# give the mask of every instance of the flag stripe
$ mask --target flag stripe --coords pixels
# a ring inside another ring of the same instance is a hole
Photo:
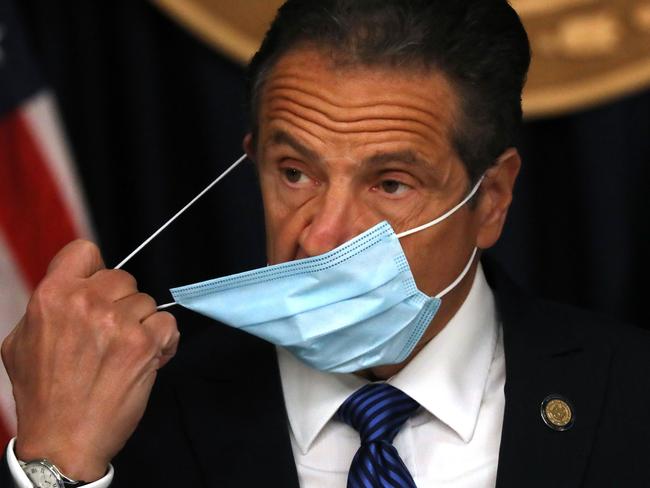
[[[77,236],[89,239],[93,238],[93,230],[86,210],[87,206],[80,182],[70,153],[56,101],[52,93],[48,91],[42,91],[31,98],[23,107],[23,113],[36,141],[40,144],[42,154],[46,155],[45,160],[55,181],[74,224]]]
[[[50,260],[59,249],[77,236],[75,226],[45,159],[22,112],[17,110],[0,120],[0,226],[4,231],[8,246],[29,286],[35,287],[43,276]]]

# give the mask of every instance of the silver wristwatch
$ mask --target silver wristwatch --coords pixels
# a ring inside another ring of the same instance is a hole
[[[71,479],[62,474],[56,466],[46,459],[39,459],[27,462],[19,461],[20,465],[35,488],[62,488],[79,487],[88,484],[83,481],[79,481]]]

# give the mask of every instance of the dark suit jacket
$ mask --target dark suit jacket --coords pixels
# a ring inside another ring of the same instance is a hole
[[[568,307],[535,300],[516,287],[502,272],[487,263],[485,271],[496,296],[503,327],[506,360],[505,413],[498,471],[497,488],[622,487],[650,487],[650,335],[640,330],[608,322]],[[179,324],[189,323],[178,356],[161,372],[142,422],[114,463],[116,471],[113,488],[136,487],[298,487],[275,351],[273,346],[239,332],[178,311]],[[571,429],[562,433],[547,428],[540,415],[540,403],[550,394],[560,394],[571,401],[575,410],[575,423]],[[0,486],[10,486],[6,471],[0,475]]]

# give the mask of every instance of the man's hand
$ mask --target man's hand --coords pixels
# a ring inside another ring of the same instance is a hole
[[[137,291],[135,279],[125,271],[106,270],[96,245],[86,241],[75,241],[64,248],[53,260],[46,275],[33,294],[24,316],[2,345],[2,358],[11,379],[17,408],[18,428],[15,450],[19,459],[47,458],[55,464],[69,477],[89,481],[99,479],[105,474],[108,464],[129,438],[143,414],[158,370],[175,354],[179,336],[175,320],[171,314],[156,311],[156,304],[152,298]]]

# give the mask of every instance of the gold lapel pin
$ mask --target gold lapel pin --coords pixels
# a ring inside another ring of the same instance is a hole
[[[549,428],[558,431],[565,431],[569,429],[573,426],[575,419],[575,415],[574,410],[570,402],[565,398],[557,394],[553,394],[546,397],[541,404],[541,415],[544,422]]]

